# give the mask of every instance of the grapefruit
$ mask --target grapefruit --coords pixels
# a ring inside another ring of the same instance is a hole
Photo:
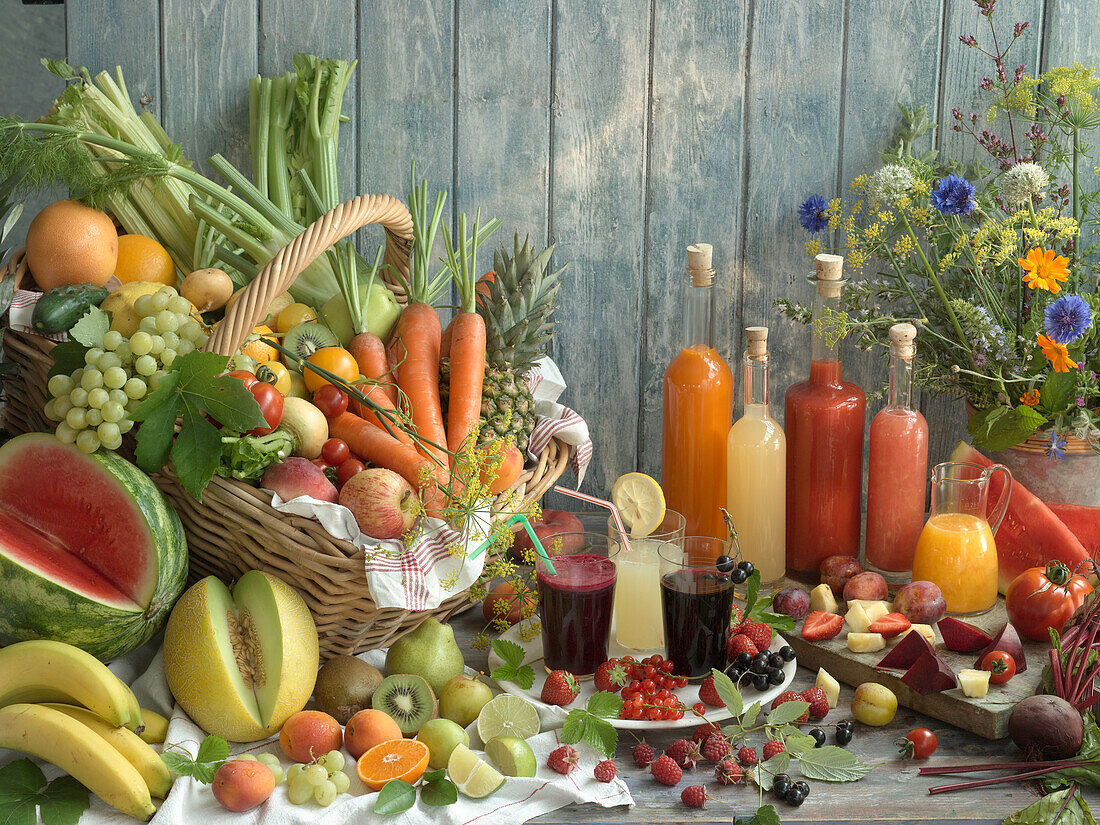
[[[47,205],[38,213],[29,226],[26,237],[26,262],[37,284],[45,291],[61,285],[88,283],[103,287],[114,273],[118,257],[119,239],[113,222],[104,212],[90,208],[74,200],[61,200]]]

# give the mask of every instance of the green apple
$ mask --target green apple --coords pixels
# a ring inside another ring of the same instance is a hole
[[[483,708],[493,697],[492,691],[488,685],[474,677],[462,673],[454,676],[445,683],[439,697],[439,715],[453,721],[463,728],[475,721]]]
[[[445,768],[452,752],[457,744],[469,745],[469,736],[465,730],[453,721],[443,718],[436,718],[428,721],[421,727],[416,736],[417,740],[422,742],[429,750],[429,769],[434,770]]]

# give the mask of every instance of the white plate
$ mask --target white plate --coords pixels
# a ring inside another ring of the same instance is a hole
[[[533,703],[544,718],[549,715],[564,718],[572,708],[583,707],[588,698],[597,692],[591,679],[579,682],[580,693],[571,705],[562,707],[545,704],[540,699],[543,685],[548,675],[544,664],[541,633],[528,641],[520,639],[520,628],[539,619],[535,617],[508,629],[499,637],[514,642],[524,649],[525,655],[524,663],[531,665],[535,673],[534,684],[527,691],[512,681],[498,681],[502,690],[524,698]],[[682,719],[660,721],[615,719],[609,720],[614,727],[622,729],[672,729],[697,726],[703,722],[720,722],[733,717],[727,708],[708,708],[703,721],[690,711]],[[763,692],[756,692],[750,685],[742,690],[745,707],[758,700],[765,709],[775,697],[788,688],[794,678],[797,662],[792,660],[784,665],[784,682]],[[692,682],[685,688],[673,692],[689,707],[699,701],[699,682]],[[648,656],[618,646],[613,627],[608,651],[610,657],[633,655],[638,659]],[[490,671],[504,663],[491,648],[487,657]],[[774,634],[770,651],[776,651],[786,644],[780,634]]]

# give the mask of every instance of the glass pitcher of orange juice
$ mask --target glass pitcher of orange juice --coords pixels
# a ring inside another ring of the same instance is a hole
[[[932,475],[932,512],[919,537],[913,564],[912,579],[934,582],[939,587],[945,599],[947,612],[954,614],[976,614],[992,608],[998,596],[998,564],[994,535],[1005,514],[1012,488],[1012,475],[1006,467],[995,463],[989,467],[959,462],[947,462],[936,465]],[[987,501],[991,477],[996,473],[1004,473],[1004,484],[999,500],[990,511]]]

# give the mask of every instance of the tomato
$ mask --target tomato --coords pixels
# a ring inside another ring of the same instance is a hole
[[[1063,562],[1053,561],[1045,567],[1035,567],[1027,569],[1012,581],[1006,593],[1006,608],[1009,620],[1020,634],[1031,640],[1049,643],[1049,628],[1061,632],[1066,622],[1083,603],[1093,588],[1083,576],[1072,573]]]
[[[981,669],[991,672],[990,683],[999,685],[1008,682],[1016,672],[1016,665],[1014,659],[1005,651],[994,650],[984,656],[981,665]]]
[[[308,390],[314,392],[323,385],[330,383],[327,378],[315,371],[309,369],[308,365],[313,365],[332,374],[342,380],[349,383],[355,381],[359,376],[359,369],[356,360],[349,351],[338,346],[331,346],[319,349],[307,359],[306,365],[303,365],[303,374]]]
[[[250,389],[257,383],[257,379],[256,375],[249,371],[245,370],[234,370],[226,374],[230,376],[237,378],[242,381],[246,387]]]
[[[337,486],[342,487],[351,477],[364,470],[365,466],[363,462],[356,458],[349,458],[341,463],[337,469]]]
[[[349,399],[345,391],[334,385],[326,383],[313,394],[313,402],[321,411],[327,419],[335,418],[347,410]]]
[[[322,458],[316,458],[311,460],[313,464],[324,471],[325,470],[329,469],[330,465]]]
[[[925,759],[935,752],[938,743],[936,735],[931,731],[925,728],[914,728],[905,736],[895,741],[903,758]]]
[[[289,371],[284,363],[277,361],[269,361],[258,365],[256,369],[256,376],[257,380],[272,384],[285,397],[291,389],[291,379]]]
[[[338,438],[330,438],[323,445],[321,451],[321,457],[329,466],[338,467],[345,461],[350,458],[350,450],[346,442]]]
[[[258,381],[249,388],[260,407],[261,412],[268,425],[267,427],[259,427],[249,431],[248,435],[268,435],[281,423],[283,413],[284,399],[274,385],[262,381]]]

